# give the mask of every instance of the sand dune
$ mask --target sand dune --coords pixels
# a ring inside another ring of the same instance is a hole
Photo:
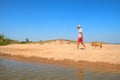
[[[85,44],[87,48],[86,50],[81,50],[83,49],[77,50],[76,47],[76,43],[72,42],[63,42],[57,41],[55,42],[51,42],[47,43],[47,42],[43,44],[39,43],[29,44],[13,44],[5,46],[0,46],[0,53],[2,54],[6,54],[14,56],[32,57],[38,57],[51,59],[58,60],[62,60],[67,59],[77,61],[82,61],[99,62],[105,62],[113,64],[120,64],[120,45],[110,44],[103,44],[103,48],[98,48],[100,47],[93,48],[95,47],[90,46],[90,43],[85,43]],[[83,47],[81,46],[80,46],[81,48]]]

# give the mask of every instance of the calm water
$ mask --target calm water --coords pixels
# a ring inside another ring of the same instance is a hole
[[[39,63],[25,62],[16,61],[12,60],[4,59],[0,59],[0,80],[120,80],[120,72],[114,73],[107,72],[103,72],[87,70],[88,69],[84,70],[81,70],[73,68],[57,66],[55,65],[51,65]]]

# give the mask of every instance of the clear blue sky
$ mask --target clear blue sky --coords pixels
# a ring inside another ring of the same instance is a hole
[[[120,43],[120,0],[0,0],[0,33],[3,34],[9,38],[22,41],[28,38],[32,41],[46,40],[55,39],[64,39],[77,40],[78,31],[77,30],[77,25],[79,24],[82,26],[84,34],[84,39],[86,42],[93,41],[99,41],[111,43]]]

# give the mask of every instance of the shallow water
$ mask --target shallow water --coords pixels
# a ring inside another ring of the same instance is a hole
[[[26,62],[12,60],[6,59],[0,59],[0,80],[120,80],[120,72],[115,73],[109,72],[105,72],[97,71],[86,69],[79,69],[75,68],[65,67],[54,65],[40,63]]]

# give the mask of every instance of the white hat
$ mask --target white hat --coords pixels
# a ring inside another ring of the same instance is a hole
[[[79,27],[81,27],[81,25],[76,26]]]

